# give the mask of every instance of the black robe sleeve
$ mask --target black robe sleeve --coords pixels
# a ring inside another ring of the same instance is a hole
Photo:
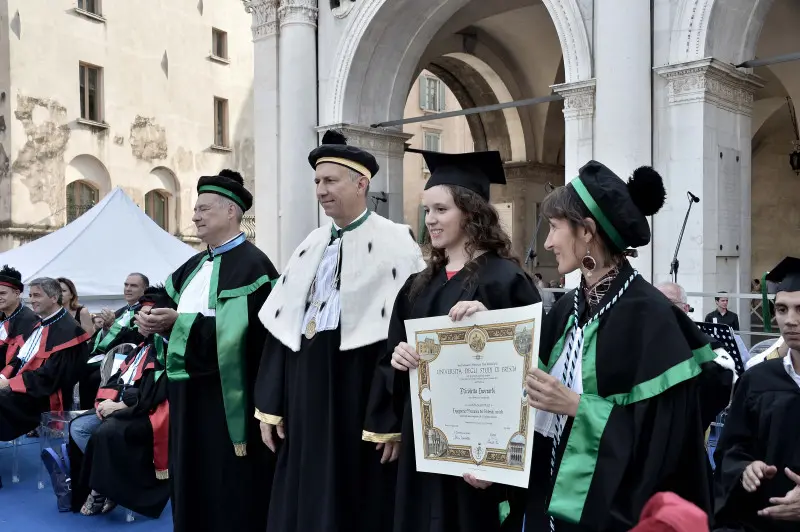
[[[746,467],[756,459],[756,443],[758,436],[749,429],[753,425],[747,402],[750,396],[751,372],[746,372],[739,383],[726,420],[722,436],[714,455],[716,467],[714,474],[715,515],[717,520],[727,520],[725,516],[737,514],[748,494],[741,485],[741,477]]]
[[[32,371],[27,371],[21,375],[28,395],[34,398],[43,398],[48,397],[60,390],[66,389],[74,385],[79,379],[84,365],[88,357],[88,346],[85,341],[53,354],[45,362],[42,367]]]
[[[391,365],[392,353],[398,344],[407,340],[404,322],[408,314],[408,298],[411,285],[416,275],[411,275],[397,295],[389,323],[386,353],[379,360],[371,387],[365,419],[363,439],[367,441],[377,442],[388,441],[401,441],[401,429],[405,398],[409,387],[408,378],[403,375],[398,376],[396,371]]]
[[[276,338],[267,332],[255,387],[255,416],[260,422],[276,425],[281,424],[285,413],[284,399],[285,395],[285,359],[287,355],[287,348],[280,343]]]

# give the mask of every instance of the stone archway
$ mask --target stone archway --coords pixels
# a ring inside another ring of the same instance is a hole
[[[437,31],[460,9],[468,4],[470,0],[408,0],[404,2],[391,2],[387,0],[363,0],[353,14],[339,46],[331,73],[331,91],[324,108],[323,123],[343,123],[370,124],[401,116],[407,95],[407,90],[414,75],[420,58]],[[584,20],[577,0],[543,0],[557,31],[565,63],[565,82],[569,83],[590,80],[592,75],[591,50]]]

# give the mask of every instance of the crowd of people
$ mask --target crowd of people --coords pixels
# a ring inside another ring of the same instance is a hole
[[[199,179],[193,222],[207,247],[154,287],[144,274],[132,273],[125,282],[126,307],[93,317],[78,304],[75,286],[66,279],[37,278],[27,283],[30,308],[22,304],[23,276],[10,265],[0,272],[0,440],[11,440],[36,428],[41,412],[69,409],[76,384],[82,415],[70,423],[73,510],[88,516],[107,513],[117,505],[158,518],[170,500],[175,531],[374,532],[704,531],[781,532],[800,528],[800,416],[800,259],[787,258],[767,278],[778,284],[774,307],[782,339],[740,376],[722,346],[705,335],[689,317],[685,294],[677,285],[651,286],[627,260],[652,237],[647,219],[662,208],[666,195],[660,175],[650,167],[638,168],[626,182],[600,162],[589,161],[573,181],[549,194],[541,208],[550,230],[544,247],[555,255],[560,276],[580,271],[580,286],[557,299],[523,269],[490,201],[490,185],[506,183],[498,152],[460,154],[422,153],[431,172],[422,197],[430,243],[422,251],[407,226],[389,221],[366,208],[370,181],[380,170],[375,158],[331,130],[310,156],[319,203],[332,221],[307,235],[279,274],[267,256],[247,240],[239,225],[254,199],[238,173],[228,170]],[[421,359],[406,335],[405,320],[447,315],[456,323],[480,311],[514,308],[541,302],[548,293],[537,366],[527,374],[525,392],[535,429],[528,489],[495,484],[467,473],[463,478],[417,472],[408,373]],[[706,431],[733,399],[711,467],[706,446]],[[113,375],[108,374],[106,357],[120,346],[132,346]],[[710,319],[726,324],[732,317],[721,311]]]

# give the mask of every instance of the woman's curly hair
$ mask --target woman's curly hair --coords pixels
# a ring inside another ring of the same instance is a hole
[[[492,252],[503,258],[511,260],[519,265],[521,261],[513,254],[511,241],[509,236],[500,225],[499,215],[494,207],[477,194],[463,187],[448,184],[443,186],[449,190],[456,206],[464,216],[462,220],[462,228],[467,235],[466,250],[469,262],[464,266],[468,273],[467,279],[471,279],[474,266],[472,262],[478,252]],[[426,258],[427,267],[415,277],[410,289],[409,297],[412,302],[428,284],[432,278],[440,272],[446,265],[448,261],[445,250],[434,248],[428,241],[423,252]]]

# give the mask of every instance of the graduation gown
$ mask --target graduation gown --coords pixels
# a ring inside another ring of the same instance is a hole
[[[91,356],[104,354],[115,347],[127,343],[137,345],[145,340],[133,322],[134,315],[142,307],[138,303],[131,306],[122,307],[115,312],[115,321],[107,331],[100,330],[93,336],[91,346]],[[101,379],[101,362],[87,364],[79,383],[79,391],[81,409],[91,409],[99,388]]]
[[[4,369],[4,367],[14,359],[18,350],[23,344],[40,320],[38,316],[31,309],[21,304],[18,308],[8,316],[4,316],[0,321],[0,370]]]
[[[139,346],[125,360],[117,373],[109,379],[109,384],[99,389],[95,406],[104,400],[121,401],[126,407],[106,418],[93,434],[82,457],[78,446],[71,446],[73,489],[73,511],[78,512],[92,489],[124,507],[151,518],[159,518],[169,499],[168,458],[169,410],[167,399],[167,380],[164,375],[163,356],[167,344],[162,337],[155,335]],[[134,367],[131,384],[125,384],[122,380],[133,363]],[[143,349],[142,359],[136,365],[136,358]],[[86,415],[97,415],[93,408]]]
[[[796,485],[785,475],[784,468],[788,467],[797,474],[800,470],[800,386],[791,379],[784,366],[785,358],[763,361],[747,371],[739,382],[714,455],[716,466],[714,480],[715,502],[715,526],[723,529],[747,532],[769,532],[798,531],[799,523],[760,518],[756,512],[772,505],[768,500],[772,497],[782,497]],[[741,478],[746,466],[757,459],[779,469],[773,479],[763,481],[757,492],[747,493],[741,484]]]
[[[444,269],[438,272],[412,303],[409,298],[409,291],[415,275],[408,280],[398,296],[391,318],[388,343],[390,347],[383,356],[374,382],[365,428],[365,432],[389,435],[398,433],[402,442],[400,453],[394,518],[391,530],[395,532],[490,532],[499,530],[500,526],[498,504],[507,499],[508,487],[495,484],[484,490],[474,488],[458,477],[417,472],[415,455],[412,412],[408,373],[394,370],[390,363],[394,346],[407,340],[404,322],[409,319],[446,315],[458,301],[479,300],[490,310],[520,307],[541,302],[539,293],[526,273],[517,265],[492,253],[486,253],[448,280]]]
[[[256,316],[270,292],[272,281],[279,276],[267,256],[241,235],[229,250],[211,255],[205,251],[191,258],[168,278],[166,285],[169,295],[178,306],[179,316],[170,333],[166,364],[170,422],[170,471],[174,528],[176,532],[233,530],[262,532],[265,528],[273,468],[272,455],[262,441],[258,422],[254,417],[253,389],[265,339],[265,330]],[[207,262],[212,270],[205,291],[207,299],[197,304],[207,308],[187,312],[180,301],[193,289],[191,282]]]
[[[318,332],[310,339],[301,334],[308,294],[325,251],[338,241],[332,237],[330,224],[313,232],[295,252],[260,315],[270,332],[261,364],[256,396],[257,416],[263,422],[284,425],[287,439],[280,440],[268,527],[268,532],[383,532],[391,527],[396,463],[381,464],[375,441],[363,441],[362,432],[370,389],[378,361],[387,351],[386,337],[390,311],[398,291],[406,279],[422,266],[421,255],[406,226],[391,222],[373,213],[367,213],[363,220],[358,220],[345,229],[337,259],[341,261],[340,309],[338,328]]]
[[[601,309],[616,298],[615,303],[585,330],[581,361],[583,390],[576,418],[567,419],[557,451],[555,474],[551,480],[551,455],[553,439],[535,432],[529,489],[525,492],[516,492],[511,504],[511,514],[504,524],[504,530],[520,531],[525,507],[525,532],[549,530],[549,514],[555,516],[556,531],[627,532],[636,524],[648,499],[658,492],[670,491],[710,512],[710,484],[704,440],[704,423],[699,380],[703,365],[715,359],[707,338],[687,316],[640,276],[635,277],[621,296],[617,296],[634,271],[626,261],[597,309]],[[573,322],[574,291],[561,298],[546,317],[540,347],[540,368],[549,372],[560,356]],[[584,297],[580,293],[579,308],[580,324],[588,320]],[[526,499],[521,505],[520,494]]]
[[[73,388],[88,357],[88,346],[86,342],[90,336],[63,308],[54,315],[40,322],[25,342],[34,342],[39,338],[37,345],[23,345],[2,371],[9,382],[11,388],[0,394],[0,441],[10,441],[34,429],[39,425],[41,413],[48,411],[62,411],[70,408]],[[18,357],[28,346],[35,349],[33,354],[25,363]],[[41,326],[41,335],[36,331]]]

